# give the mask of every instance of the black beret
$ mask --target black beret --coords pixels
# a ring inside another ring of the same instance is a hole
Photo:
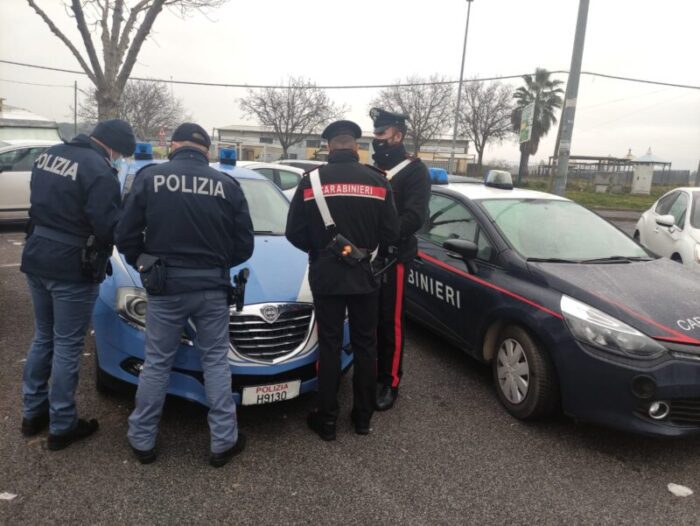
[[[127,157],[131,156],[134,152],[136,147],[136,139],[132,128],[128,122],[120,119],[112,119],[99,122],[94,129],[91,136],[103,143],[103,144]]]
[[[339,135],[350,135],[357,139],[362,136],[362,129],[355,123],[348,120],[341,120],[330,123],[322,133],[322,138],[328,140]]]
[[[189,141],[207,148],[209,148],[211,144],[210,138],[207,132],[200,125],[193,123],[183,123],[174,131],[171,140],[176,142]]]
[[[374,130],[376,133],[380,133],[392,126],[403,128],[406,126],[406,120],[409,120],[408,115],[392,112],[376,107],[370,110],[369,115],[373,122],[374,126]]]

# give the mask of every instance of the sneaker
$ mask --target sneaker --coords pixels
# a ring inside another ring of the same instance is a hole
[[[131,446],[132,451],[139,462],[144,465],[154,463],[157,457],[155,448],[151,448],[150,450],[141,450]]]
[[[209,464],[214,467],[217,468],[221,467],[228,463],[230,459],[243,451],[246,444],[246,437],[243,433],[239,432],[237,442],[232,447],[225,451],[220,453],[211,453],[209,460]]]
[[[325,419],[317,410],[308,414],[307,419],[307,423],[308,427],[319,435],[322,440],[327,441],[334,441],[336,438],[336,424],[334,420],[330,419]]]
[[[47,412],[35,417],[30,419],[22,418],[21,431],[24,437],[31,437],[36,435],[42,432],[49,424],[49,413]]]
[[[98,421],[95,418],[88,421],[81,419],[79,419],[75,428],[67,433],[56,435],[49,433],[47,443],[48,449],[54,451],[61,450],[67,447],[77,441],[88,437],[95,433],[99,427]]]

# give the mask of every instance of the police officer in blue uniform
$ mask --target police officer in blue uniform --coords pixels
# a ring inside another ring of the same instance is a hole
[[[229,340],[228,331],[229,318],[228,295],[231,268],[249,259],[252,254],[254,241],[253,226],[244,194],[235,179],[208,166],[209,136],[200,125],[184,122],[172,135],[172,151],[169,162],[144,166],[136,175],[131,189],[124,202],[123,214],[116,231],[116,243],[128,262],[138,270],[148,294],[145,359],[137,390],[135,408],[129,418],[128,438],[136,458],[145,465],[156,460],[155,442],[171,370],[184,326],[190,318],[196,329],[196,343],[201,355],[206,395],[210,406],[208,420],[211,436],[210,464],[215,467],[223,466],[245,447],[245,436],[238,432],[228,359]]]
[[[30,220],[29,234],[22,255],[21,271],[26,274],[31,294],[35,318],[35,332],[23,373],[23,411],[22,434],[33,437],[50,424],[47,446],[49,450],[63,449],[75,441],[91,435],[99,428],[97,420],[78,419],[75,398],[84,339],[100,283],[104,278],[120,207],[120,188],[114,163],[122,156],[130,156],[135,148],[135,138],[130,125],[121,119],[99,122],[90,136],[82,134],[63,144],[52,146],[36,159],[31,175]]]
[[[417,254],[417,242],[415,234],[423,225],[427,215],[431,183],[428,169],[421,160],[407,153],[403,142],[407,131],[406,121],[408,116],[373,107],[369,112],[374,124],[373,157],[376,166],[384,171],[391,185],[400,223],[400,237],[395,247],[382,247],[382,255],[389,261],[395,261],[383,277],[380,293],[378,340],[378,380],[376,408],[381,411],[390,409],[396,400],[401,379],[404,344],[404,319],[405,315],[404,296],[409,267]]]
[[[374,411],[376,376],[376,333],[379,284],[371,268],[372,253],[379,245],[392,243],[398,236],[398,221],[390,187],[381,171],[359,163],[357,138],[361,137],[361,129],[352,121],[335,121],[324,130],[322,137],[329,141],[328,164],[310,172],[301,181],[291,202],[285,235],[293,245],[309,254],[309,283],[313,295],[319,342],[318,393],[318,409],[308,415],[307,425],[325,441],[336,439],[336,422],[338,415],[337,393],[341,370],[340,356],[346,312],[349,322],[351,344],[353,352],[353,406],[351,417],[356,433],[366,436],[370,431],[370,420]],[[321,211],[320,193],[327,207],[326,218]]]

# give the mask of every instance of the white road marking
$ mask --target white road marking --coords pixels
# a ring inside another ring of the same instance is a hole
[[[12,493],[6,492],[2,492],[4,493],[0,493],[0,500],[8,500],[8,501],[12,500],[17,497],[17,495]]]
[[[10,264],[4,264],[0,265],[0,268],[7,268],[18,267],[22,264],[20,263],[14,263]]]
[[[687,497],[693,494],[693,490],[685,486],[679,485],[670,482],[667,486],[668,490],[674,495],[680,497]]]

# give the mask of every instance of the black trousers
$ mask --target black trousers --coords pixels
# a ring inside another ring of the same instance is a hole
[[[376,391],[376,338],[378,299],[378,292],[369,294],[347,295],[314,295],[315,314],[318,326],[319,350],[318,385],[318,409],[326,419],[337,419],[339,410],[337,400],[337,394],[341,371],[340,355],[342,346],[345,314],[347,309],[349,319],[350,341],[353,351],[353,384],[354,406],[358,419],[369,422],[374,410]]]
[[[397,263],[385,272],[383,276],[379,296],[379,312],[377,353],[378,357],[377,370],[377,379],[379,383],[397,388],[400,382],[402,374],[402,364],[404,345],[404,322],[405,318],[404,295],[408,272],[407,263]]]

